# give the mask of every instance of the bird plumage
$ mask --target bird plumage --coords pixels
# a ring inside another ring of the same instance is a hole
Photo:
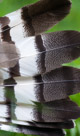
[[[45,0],[41,0],[36,3],[29,5],[20,9],[19,10],[9,14],[4,17],[0,17],[0,110],[1,108],[0,115],[0,129],[3,130],[27,134],[33,134],[43,136],[65,136],[63,129],[69,129],[74,127],[73,119],[80,117],[80,107],[69,99],[69,96],[73,94],[79,93],[80,83],[80,75],[79,77],[80,70],[78,69],[66,67],[62,67],[62,64],[70,62],[80,56],[80,32],[68,30],[56,32],[45,34],[44,32],[56,24],[60,21],[70,12],[71,4],[70,0]]]

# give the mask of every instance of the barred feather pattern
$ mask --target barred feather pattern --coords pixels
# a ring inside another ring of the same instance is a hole
[[[70,62],[80,56],[80,32],[74,31],[64,31],[56,32],[45,34],[44,32],[56,24],[60,21],[70,12],[71,4],[70,0],[40,0],[34,4],[29,5],[7,15],[3,17],[0,17],[0,110],[1,108],[0,115],[0,129],[2,130],[14,132],[34,135],[47,136],[65,136],[63,129],[72,129],[75,125],[73,120],[80,117],[80,107],[75,103],[70,100],[69,96],[80,92],[80,70],[78,69],[67,67],[60,66],[64,63]]]

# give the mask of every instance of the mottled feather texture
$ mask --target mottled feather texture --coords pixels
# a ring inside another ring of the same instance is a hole
[[[28,134],[43,136],[65,136],[63,129],[70,129],[74,127],[73,119],[77,119],[80,115],[80,107],[69,99],[69,96],[80,92],[80,70],[74,68],[64,67],[60,66],[64,63],[70,62],[80,56],[80,32],[68,30],[46,34],[44,32],[56,24],[64,18],[70,12],[71,4],[70,0],[39,0],[37,3],[29,5],[9,14],[4,17],[0,17],[0,110],[0,129],[2,130],[21,133]]]
[[[57,69],[56,69],[43,75],[40,75],[32,77],[17,77],[9,78],[4,80],[4,79],[1,80],[0,87],[1,92],[0,97],[0,102],[5,102],[6,100],[11,102],[18,103],[33,104],[33,101],[40,102],[46,102],[51,101],[64,99],[68,97],[70,95],[72,95],[80,92],[79,87],[80,89],[80,70],[78,69],[67,67],[62,67]]]
[[[5,16],[7,17],[1,18],[1,21],[0,21],[2,25],[1,26],[2,30],[0,31],[4,31],[9,29],[14,27],[15,26],[17,27],[16,30],[18,27],[18,25],[24,26],[25,33],[30,36],[42,33],[48,29],[50,28],[61,20],[69,13],[71,5],[71,2],[68,0],[60,0],[60,3],[59,0],[53,0],[55,1],[48,0],[44,1],[46,0],[40,0],[40,1],[36,3],[23,8],[15,12],[8,15]]]
[[[6,46],[10,49],[4,50],[6,49],[1,47],[0,53],[1,51],[5,57],[6,54],[6,58],[4,57],[0,60],[1,62],[1,68],[5,68],[4,67],[9,69],[13,75],[14,76],[20,76],[18,75],[25,76],[33,76],[38,74],[42,74],[50,71],[56,68],[62,67],[61,66],[61,64],[69,62],[75,59],[80,56],[80,37],[80,32],[74,31],[60,31],[62,32],[57,32],[46,34],[39,35],[34,37],[26,38],[24,41],[22,40],[18,37],[17,42],[14,44],[9,43],[1,42],[1,45]],[[16,34],[15,36],[17,37]],[[12,53],[10,52],[13,51]],[[13,48],[12,46],[13,44]],[[8,50],[8,52],[6,51]],[[8,57],[9,55],[10,57]],[[13,63],[13,67],[12,65]],[[7,37],[6,38],[7,40]],[[11,56],[10,55],[11,53]]]

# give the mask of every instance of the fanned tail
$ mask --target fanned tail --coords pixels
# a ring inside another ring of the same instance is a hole
[[[36,3],[23,8],[19,10],[0,18],[0,110],[1,108],[0,115],[0,129],[3,130],[20,133],[44,136],[65,136],[63,129],[69,129],[74,127],[73,119],[77,119],[80,115],[80,107],[69,99],[69,96],[73,94],[79,93],[80,83],[80,70],[67,67],[61,67],[62,64],[70,62],[80,56],[80,32],[74,31],[65,31],[55,32],[47,34],[42,33],[47,30],[56,24],[66,16],[70,12],[71,4],[70,0],[45,0],[41,0]]]

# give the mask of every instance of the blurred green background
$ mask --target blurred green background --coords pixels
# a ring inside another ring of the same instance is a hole
[[[53,28],[48,31],[49,32],[64,30],[75,30],[80,31],[80,0],[72,0],[72,8],[70,14],[63,20],[58,24],[53,27]],[[34,3],[35,2],[39,0],[0,0],[0,16],[3,16],[22,7],[28,4]],[[74,122],[76,123],[76,127],[75,128],[70,130],[66,130],[67,136],[79,136],[80,134],[80,119],[78,119]],[[63,65],[68,66],[79,68],[80,68],[80,58],[78,58],[78,59],[70,63],[66,64]],[[25,136],[22,134],[17,134],[1,131],[0,132],[0,136]],[[75,95],[69,97],[74,101],[80,106],[80,94]]]

